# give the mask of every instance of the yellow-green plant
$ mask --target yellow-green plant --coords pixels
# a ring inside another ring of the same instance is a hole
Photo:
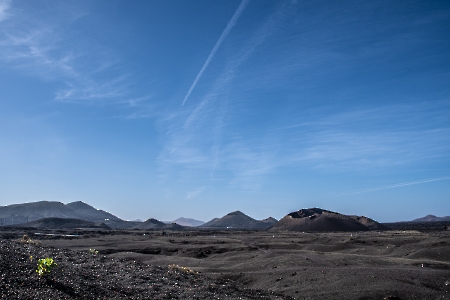
[[[52,258],[44,258],[38,260],[38,265],[36,271],[39,275],[40,276],[42,276],[46,274],[51,272],[51,269],[57,265]]]
[[[90,251],[89,252],[94,255],[96,255],[100,252],[97,250],[92,248],[88,250]]]

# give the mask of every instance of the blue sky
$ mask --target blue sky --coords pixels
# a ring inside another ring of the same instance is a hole
[[[199,1],[0,1],[0,205],[42,200],[68,202],[80,200],[111,212],[124,219],[149,218],[172,220],[182,216],[206,221],[238,209],[255,218],[282,217],[292,211],[308,207],[320,207],[348,214],[365,215],[384,222],[414,219],[430,213],[441,216],[450,214],[450,3],[446,1]]]

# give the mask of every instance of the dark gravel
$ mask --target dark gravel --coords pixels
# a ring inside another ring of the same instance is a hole
[[[68,250],[42,247],[31,242],[0,240],[0,289],[1,299],[294,299],[287,296],[278,295],[269,291],[261,291],[249,289],[232,281],[211,279],[199,274],[191,273],[181,268],[164,266],[152,266],[132,261],[123,261],[99,254],[95,255],[88,252],[79,252]],[[36,273],[37,259],[52,257],[57,265],[51,272],[41,277]]]

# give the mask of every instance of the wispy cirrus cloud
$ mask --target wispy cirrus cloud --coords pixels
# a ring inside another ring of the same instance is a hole
[[[188,92],[182,104],[183,109],[164,124],[164,149],[158,160],[162,173],[183,169],[186,174],[206,172],[211,180],[226,180],[234,187],[255,190],[279,169],[316,170],[320,172],[360,172],[369,168],[387,169],[408,167],[419,163],[432,161],[437,157],[450,154],[450,125],[448,121],[449,103],[424,100],[421,104],[415,99],[410,102],[405,98],[391,100],[402,104],[375,104],[376,100],[367,101],[373,105],[347,106],[339,95],[312,95],[327,89],[333,90],[338,74],[359,74],[360,66],[376,57],[382,57],[382,62],[386,62],[385,49],[376,48],[382,36],[389,31],[390,26],[383,26],[368,38],[358,30],[361,40],[348,51],[338,46],[355,40],[353,34],[341,29],[354,28],[352,24],[360,19],[337,18],[342,24],[331,30],[316,29],[321,24],[297,19],[309,18],[286,2],[277,6],[252,32],[237,42],[233,40],[233,48],[220,63],[208,65],[197,75],[201,76],[208,66],[209,82],[202,82],[204,94]],[[372,82],[365,84],[353,83],[352,79],[342,83],[343,87],[348,87],[353,103],[363,103],[355,95],[366,96],[373,87]],[[335,10],[331,8],[326,15],[334,18]],[[395,41],[399,34],[391,34],[389,40]],[[259,102],[258,92],[266,102]],[[288,37],[283,35],[285,31],[292,31]],[[234,38],[230,31],[227,41]],[[274,112],[267,112],[265,105]],[[197,81],[190,87],[196,88]],[[267,90],[271,96],[264,95]],[[221,55],[218,50],[214,55]]]
[[[243,63],[248,60],[257,48],[260,45],[279,29],[289,9],[289,5],[282,5],[273,13],[267,19],[241,48],[226,64],[223,70],[213,82],[207,94],[201,97],[201,100],[192,111],[184,123],[184,128],[188,127],[196,120],[207,114],[211,114],[211,111],[217,111],[217,107],[208,107],[208,103],[216,101],[226,101],[227,90],[231,89],[231,85]]]
[[[433,178],[429,179],[421,180],[406,182],[399,183],[390,185],[380,186],[379,187],[363,189],[345,193],[339,194],[334,196],[334,197],[338,197],[348,195],[358,194],[363,193],[381,190],[396,188],[420,184],[445,180],[449,180],[450,178],[450,177],[440,177],[438,178]]]
[[[344,111],[337,111],[331,106],[320,111],[305,111],[302,123],[291,123],[288,116],[279,122],[286,125],[263,130],[243,129],[235,132],[222,141],[222,145],[213,151],[214,140],[210,137],[203,137],[207,142],[205,146],[196,132],[200,134],[201,128],[192,128],[193,132],[183,140],[176,135],[174,142],[178,141],[180,145],[167,156],[163,164],[182,167],[186,170],[193,170],[209,172],[214,168],[218,173],[211,180],[226,179],[231,186],[250,191],[255,191],[261,188],[265,181],[281,168],[293,168],[323,172],[354,173],[365,171],[369,168],[373,170],[400,169],[408,168],[418,164],[432,162],[450,154],[450,125],[446,117],[450,111],[450,103],[446,101],[409,104],[387,105],[374,107],[350,108]],[[232,176],[221,177],[224,172]]]
[[[224,40],[230,32],[235,25],[245,8],[248,4],[250,0],[243,0],[237,9],[229,22],[216,43],[213,48],[208,57],[194,81],[183,100],[182,105],[183,107],[187,100],[197,84],[197,83],[201,77],[218,50]]]
[[[14,68],[47,81],[59,82],[61,87],[55,91],[55,100],[64,102],[114,104],[123,103],[123,98],[130,98],[134,96],[130,92],[132,74],[122,67],[118,58],[112,49],[107,48],[92,40],[84,39],[82,35],[70,30],[71,22],[75,22],[83,14],[66,9],[63,4],[54,8],[59,11],[50,18],[45,18],[45,15],[31,14],[30,8],[15,9],[9,6],[11,2],[3,0],[0,4],[0,16],[3,20],[4,26],[0,30],[0,61],[9,67]],[[9,8],[13,10],[12,16],[6,19],[6,11]]]
[[[194,190],[186,192],[186,199],[192,199],[198,196],[206,190],[207,188],[205,185]]]
[[[196,98],[201,100],[192,108],[188,108],[184,111],[190,110],[186,118],[186,113],[180,113],[176,121],[183,122],[182,127],[178,126],[177,130],[171,129],[166,141],[168,145],[165,152],[158,159],[164,172],[175,166],[198,170],[203,170],[208,173],[211,180],[215,180],[215,171],[232,172],[233,178],[229,180],[231,185],[248,190],[258,190],[261,186],[263,177],[272,171],[280,164],[276,159],[275,150],[265,151],[267,144],[262,147],[256,143],[239,140],[228,140],[229,137],[224,138],[224,134],[228,131],[226,120],[229,114],[236,114],[228,109],[230,95],[234,93],[233,89],[234,81],[241,70],[242,65],[249,60],[257,49],[283,26],[283,21],[289,14],[291,10],[290,4],[284,3],[276,6],[274,10],[250,36],[246,42],[227,60],[222,69],[212,83],[206,94]],[[242,98],[234,96],[233,101],[246,101]]]
[[[287,156],[289,160],[300,162],[313,167],[340,170],[355,170],[367,167],[386,167],[390,165],[406,165],[426,161],[430,161],[447,154],[450,149],[450,125],[444,116],[450,112],[450,103],[446,101],[418,104],[386,105],[375,108],[352,109],[336,113],[326,112],[314,121],[293,125],[278,132],[284,136],[296,134],[299,138],[292,141],[292,153]],[[320,114],[316,112],[316,117]]]
[[[249,178],[251,175],[242,164],[242,156],[255,155],[255,161],[262,162],[260,153],[249,154],[250,149],[247,145],[242,145],[230,152],[230,148],[221,143],[228,143],[223,140],[225,121],[228,113],[228,95],[239,69],[245,61],[249,59],[256,49],[273,34],[279,29],[286,14],[289,10],[289,5],[278,5],[274,12],[265,20],[235,54],[226,63],[223,69],[212,83],[207,93],[201,97],[198,103],[187,108],[170,122],[182,122],[182,126],[170,129],[170,135],[167,135],[165,150],[158,159],[161,165],[161,169],[166,171],[173,166],[206,170],[212,180],[216,170],[229,169],[231,160],[236,168],[233,172],[237,178]],[[270,168],[261,165],[258,169],[260,174],[267,173]],[[260,184],[254,184],[247,181],[244,185],[253,189]],[[239,154],[237,148],[246,151],[245,155]],[[238,185],[239,179],[232,184]],[[240,13],[238,8],[235,17]],[[248,161],[243,164],[248,166]],[[245,1],[240,5],[246,5]],[[227,168],[221,165],[226,164]],[[238,101],[236,97],[233,101]]]

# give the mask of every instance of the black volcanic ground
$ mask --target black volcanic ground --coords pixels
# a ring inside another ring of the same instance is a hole
[[[150,230],[64,230],[18,229],[2,227],[0,231],[1,242],[0,269],[3,281],[0,290],[7,299],[223,299],[279,299],[273,292],[297,299],[382,299],[393,296],[389,299],[447,299],[450,291],[450,231],[370,231],[326,233],[320,232],[305,233],[284,231],[280,232],[223,230],[166,231]],[[50,256],[59,264],[50,280],[41,280],[34,271],[36,265],[28,259],[31,254],[35,259]],[[21,240],[22,234],[27,234],[31,241],[12,242]],[[192,276],[182,270],[191,270],[202,273]],[[100,252],[97,256],[89,252],[93,247]],[[169,266],[178,266],[175,273]]]
[[[279,221],[272,218],[257,221],[238,210],[194,228],[173,223],[167,224],[151,218],[143,222],[128,222],[82,202],[63,203],[42,201],[38,203],[0,207],[0,219],[5,223],[21,223],[0,227],[0,293],[4,299],[389,299],[448,299],[450,289],[450,223],[433,216],[425,217],[434,222],[405,222],[380,224],[365,216],[349,216],[318,208],[303,209],[290,213]],[[36,259],[52,256],[58,265],[50,275],[41,278],[35,273]]]

